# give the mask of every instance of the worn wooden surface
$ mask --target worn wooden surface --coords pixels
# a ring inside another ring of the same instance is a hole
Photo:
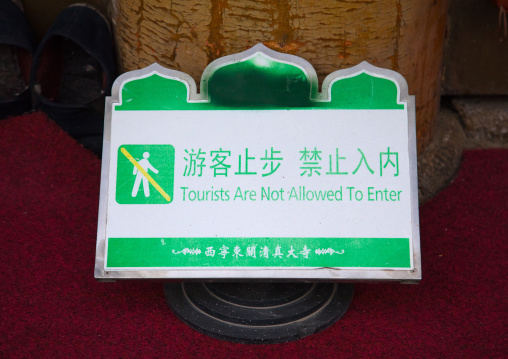
[[[113,0],[111,12],[115,30],[121,71],[127,71],[145,67],[155,62],[167,67],[188,73],[199,83],[202,72],[208,63],[222,56],[243,51],[260,42],[275,50],[297,55],[309,61],[315,68],[321,82],[326,75],[336,70],[353,66],[365,60],[377,66],[396,70],[408,79],[410,94],[416,95],[418,149],[420,153],[430,141],[438,112],[443,42],[446,26],[447,0],[290,0],[286,1],[270,0],[204,0]]]
[[[508,95],[508,38],[503,35],[503,26],[499,24],[499,16],[500,10],[493,1],[463,0],[452,0],[451,4],[447,42],[445,48],[443,86],[443,93],[447,95]]]

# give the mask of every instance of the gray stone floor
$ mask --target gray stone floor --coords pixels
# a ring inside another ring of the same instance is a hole
[[[418,156],[419,199],[420,205],[431,198],[453,181],[460,167],[462,153],[464,149],[493,148],[508,148],[508,96],[478,96],[474,97],[457,97],[444,99],[439,117],[437,121],[433,140],[426,150]]]

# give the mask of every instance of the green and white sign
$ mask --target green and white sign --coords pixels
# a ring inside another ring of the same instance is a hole
[[[243,53],[222,58],[210,64],[203,74],[199,94],[193,80],[188,75],[155,65],[123,75],[116,81],[107,109],[96,265],[96,277],[102,279],[137,278],[245,278],[418,281],[421,277],[418,219],[414,98],[407,95],[407,84],[399,74],[363,63],[351,69],[337,71],[326,78],[319,93],[316,73],[310,64],[298,57],[278,53],[259,45]]]

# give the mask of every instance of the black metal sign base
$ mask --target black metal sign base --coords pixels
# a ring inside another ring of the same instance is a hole
[[[353,284],[307,283],[203,283],[199,282],[187,283],[165,283],[164,290],[168,305],[183,322],[198,331],[215,338],[239,343],[260,344],[281,343],[297,340],[325,329],[342,317],[347,310],[353,298]]]

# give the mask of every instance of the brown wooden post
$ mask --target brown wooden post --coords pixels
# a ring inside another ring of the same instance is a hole
[[[156,62],[164,66],[188,73],[199,83],[202,72],[208,63],[222,56],[243,51],[260,42],[273,49],[303,57],[315,67],[320,80],[333,71],[353,66],[365,60],[376,66],[392,69],[401,73],[408,81],[410,94],[416,94],[418,151],[422,151],[430,142],[438,112],[444,36],[446,27],[448,0],[355,0],[342,1],[328,0],[204,0],[114,0],[112,14],[121,70],[128,71],[144,67]]]

